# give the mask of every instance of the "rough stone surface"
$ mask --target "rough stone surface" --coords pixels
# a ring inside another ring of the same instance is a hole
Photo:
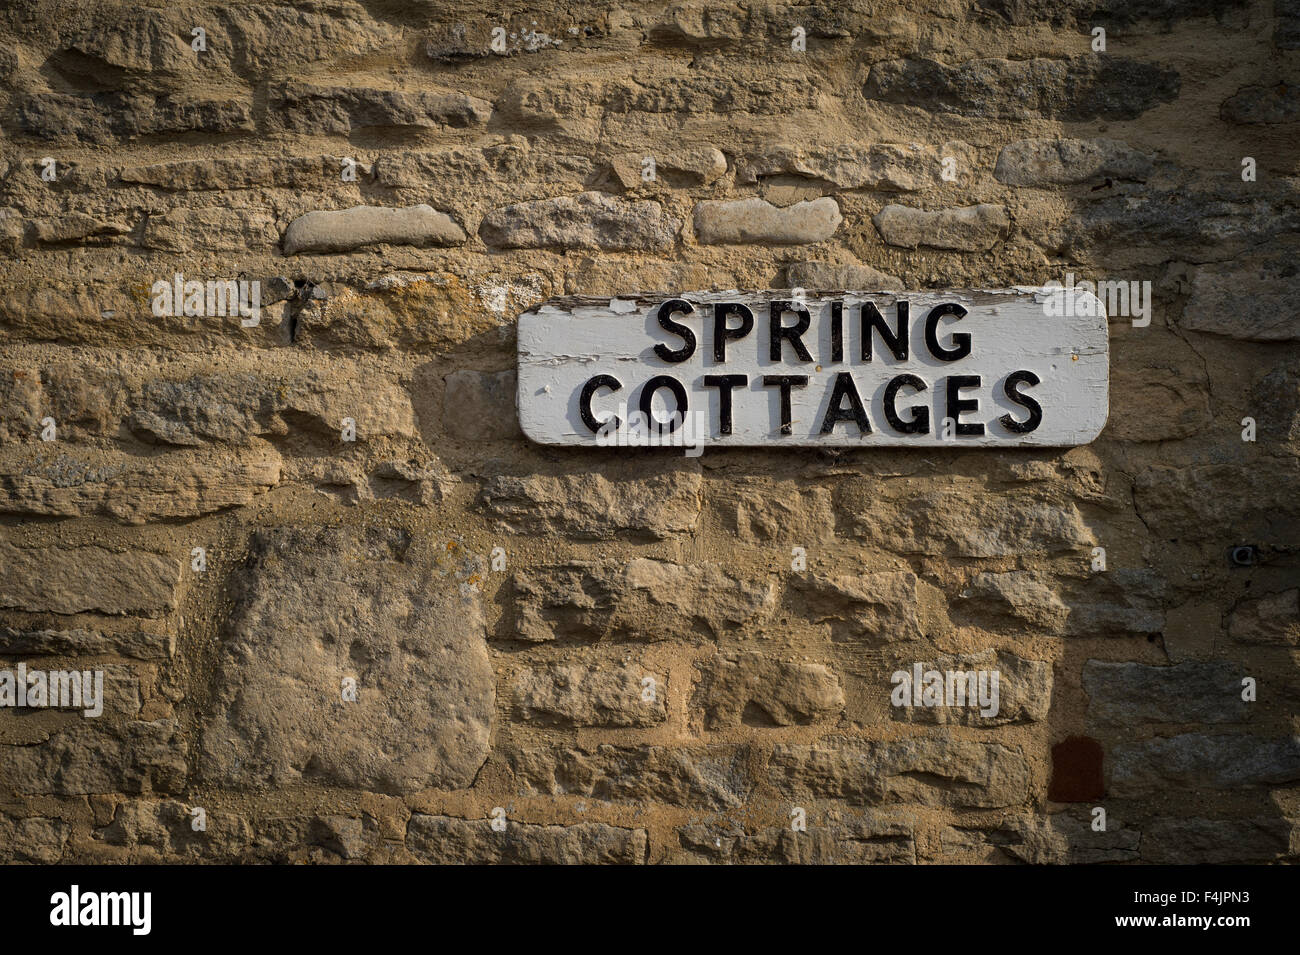
[[[1289,855],[1290,827],[1285,819],[1262,817],[1250,819],[1216,819],[1194,818],[1163,819],[1153,822],[1142,834],[1142,852],[1144,861],[1156,864],[1177,865],[1234,864],[1270,862]]]
[[[980,251],[990,249],[1008,233],[1009,221],[1005,208],[988,203],[975,206],[931,211],[897,205],[887,205],[872,219],[882,239],[890,245],[911,249],[922,246],[963,251]]]
[[[1261,341],[1283,341],[1300,339],[1300,320],[1291,306],[1300,292],[1300,268],[1293,257],[1266,254],[1252,259],[1250,266],[1208,265],[1197,270],[1192,280],[1190,293],[1180,323],[1182,328],[1238,339]]]
[[[1010,653],[988,650],[976,653],[944,656],[921,662],[923,676],[922,691],[925,687],[924,674],[932,670],[945,675],[949,672],[964,674],[976,673],[975,694],[971,696],[969,679],[961,680],[966,705],[943,706],[913,705],[891,707],[891,718],[901,722],[946,725],[963,725],[987,727],[1010,724],[1039,722],[1047,717],[1052,697],[1052,668],[1050,662],[1025,659]],[[981,685],[991,701],[992,675],[982,684],[978,675],[982,672],[988,674],[997,673],[997,712],[981,701],[979,694]],[[899,671],[915,676],[914,659],[896,659],[890,666],[890,678]]]
[[[490,513],[515,532],[537,534],[557,532],[587,539],[606,539],[626,534],[662,539],[693,530],[698,520],[702,482],[698,472],[654,468],[648,477],[634,477],[629,474],[563,475],[496,476],[488,481],[480,498]]]
[[[495,693],[478,594],[454,576],[422,575],[402,562],[409,540],[403,531],[373,531],[360,536],[340,530],[286,528],[257,533],[249,562],[234,577],[240,607],[222,638],[217,682],[221,703],[202,730],[205,780],[236,787],[314,783],[392,793],[468,786],[487,756]],[[343,700],[342,682],[355,681],[356,701]]]
[[[1232,611],[1228,624],[1229,635],[1236,641],[1249,644],[1300,645],[1300,589],[1292,589],[1287,591],[1242,601]]]
[[[859,290],[896,290],[904,287],[901,279],[868,266],[854,265],[838,265],[821,262],[800,262],[787,265],[784,270],[784,287],[803,288],[810,290],[852,289]]]
[[[1119,141],[1100,138],[1091,140],[1025,140],[1009,144],[1000,151],[994,171],[998,181],[1015,186],[1036,186],[1067,185],[1111,179],[1130,180],[1143,180],[1152,174],[1153,165],[1149,157]]]
[[[831,237],[843,221],[838,204],[832,198],[824,197],[815,200],[800,202],[783,209],[761,199],[703,202],[697,206],[694,215],[694,228],[697,240],[703,244],[767,243],[781,245],[793,245],[820,242]]]
[[[542,668],[530,668],[520,673],[513,684],[514,704],[520,720],[586,726],[648,726],[663,722],[667,717],[667,685],[663,676],[649,673],[645,667],[594,667],[558,664]]]
[[[644,864],[648,846],[647,831],[589,823],[567,826],[508,823],[505,832],[493,832],[489,819],[467,820],[453,817],[416,813],[411,816],[406,835],[406,846],[420,861],[432,864],[549,864],[553,865]]]
[[[786,662],[751,653],[717,660],[706,666],[697,690],[706,728],[713,730],[745,724],[752,726],[778,726],[805,725],[834,719],[844,709],[844,693],[834,672],[824,664]]]
[[[807,832],[794,832],[790,827],[748,828],[738,825],[696,823],[682,827],[678,832],[681,854],[670,854],[672,861],[682,863],[802,865],[813,864],[913,864],[917,857],[913,821],[906,815],[881,811],[869,811],[860,816],[835,814],[824,820],[811,821]]]
[[[1046,817],[1014,816],[994,830],[958,826],[945,829],[940,837],[945,861],[955,864],[986,862],[1016,861],[1034,865],[1089,864],[1135,862],[1139,860],[1139,848],[1144,834],[1109,820],[1105,831],[1093,831],[1091,820],[1064,813],[1055,813]]]
[[[448,215],[427,205],[419,205],[409,208],[397,209],[369,206],[358,206],[347,210],[311,212],[293,221],[285,232],[283,246],[285,254],[343,252],[369,245],[454,245],[465,241],[465,233]]]
[[[719,810],[743,806],[754,785],[748,773],[748,749],[723,744],[689,748],[654,746],[628,747],[600,744],[590,749],[576,748],[559,749],[523,748],[505,753],[506,764],[523,795],[578,796],[605,802],[640,803],[658,802],[681,807]]]
[[[0,606],[69,615],[91,610],[106,614],[155,616],[175,608],[182,563],[178,558],[145,551],[114,551],[94,546],[40,549],[19,546],[7,541],[0,541],[0,565],[5,569],[0,578]]]
[[[0,450],[0,512],[49,516],[107,515],[127,524],[197,516],[250,503],[254,498],[280,482],[282,459],[274,448],[260,442],[255,446],[220,451],[194,450],[142,456],[89,449],[45,450],[45,446]]]
[[[1193,733],[1118,745],[1112,751],[1110,794],[1119,797],[1147,795],[1187,787],[1204,790],[1224,791],[1259,786],[1286,784],[1300,779],[1300,738],[1280,738],[1235,735],[1212,736]]]
[[[1250,704],[1242,700],[1242,674],[1233,665],[1221,663],[1187,663],[1162,667],[1091,660],[1084,665],[1082,677],[1084,690],[1089,694],[1089,718],[1095,722],[1130,727],[1146,723],[1223,723],[1242,722],[1248,718]]]
[[[1020,804],[1029,790],[1028,768],[1022,756],[1000,744],[967,742],[940,735],[891,741],[866,741],[835,737],[816,744],[781,744],[774,747],[769,768],[769,783],[785,796],[843,799],[853,806],[904,802],[927,806],[991,808]]]
[[[770,618],[776,607],[777,591],[772,580],[740,581],[714,565],[683,565],[641,558],[622,564],[610,562],[545,566],[515,574],[514,591],[518,614],[515,638],[532,642],[543,642],[560,639],[596,639],[607,636],[656,640],[685,637],[694,632],[712,638],[741,628],[756,626]]]
[[[886,61],[872,66],[863,90],[866,100],[919,107],[941,113],[954,113],[986,119],[1027,119],[1043,117],[1072,121],[1099,119],[1133,119],[1162,102],[1172,100],[1179,92],[1180,80],[1177,72],[1128,58],[1107,56],[1079,56],[1057,59],[1042,58],[1016,59],[980,58],[953,65],[923,59]]]
[[[495,210],[484,217],[479,234],[488,246],[507,249],[534,248],[586,249],[609,251],[664,251],[672,245],[681,223],[665,214],[659,202],[619,200],[593,191],[574,196],[519,203]]]

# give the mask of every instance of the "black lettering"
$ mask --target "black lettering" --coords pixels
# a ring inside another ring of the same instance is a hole
[[[688,407],[687,393],[682,384],[671,376],[659,375],[648,380],[642,388],[639,407],[649,426],[656,426],[665,434],[670,434],[677,430],[684,422]],[[660,388],[668,388],[673,394],[676,402],[673,414],[667,421],[660,421],[653,415],[653,397]]]
[[[741,374],[730,375],[708,375],[704,376],[703,382],[706,387],[719,387],[719,434],[724,435],[732,435],[732,393],[734,388],[748,385],[748,376]]]
[[[866,434],[872,431],[866,411],[852,377],[848,372],[840,372],[836,376],[828,408],[820,430],[822,434],[832,434],[836,424],[841,421],[854,421],[857,425],[860,434]],[[846,397],[849,402],[849,408],[842,407]]]
[[[1009,374],[1004,382],[1004,394],[1011,401],[1029,410],[1029,418],[1023,422],[1015,420],[1010,414],[1001,415],[1000,422],[1008,431],[1017,434],[1027,434],[1037,429],[1042,420],[1042,408],[1034,398],[1018,393],[1017,385],[1023,382],[1032,387],[1040,383],[1038,376],[1031,371],[1019,370]]]
[[[812,357],[802,342],[801,335],[808,330],[811,323],[811,317],[807,309],[787,300],[773,300],[770,305],[770,343],[769,356],[771,361],[778,362],[782,360],[782,338],[791,341],[799,360],[803,362],[812,362]],[[783,313],[790,310],[799,317],[795,325],[787,327],[782,324]]]
[[[752,332],[754,324],[754,316],[751,310],[743,304],[735,303],[719,303],[714,306],[713,356],[716,363],[725,363],[726,340],[737,340],[745,337]],[[737,314],[741,320],[739,326],[729,327],[727,321],[730,314]]]
[[[899,300],[897,304],[896,330],[891,333],[883,316],[872,302],[864,303],[862,307],[861,330],[862,338],[861,349],[863,362],[871,362],[873,357],[873,333],[878,332],[884,344],[897,360],[902,361],[908,359],[908,327],[910,320],[910,303]]]
[[[593,377],[584,384],[580,394],[580,416],[584,424],[594,433],[599,432],[604,425],[594,417],[591,408],[591,401],[594,394],[599,388],[608,387],[612,393],[621,390],[622,385],[619,380],[607,374],[601,374]],[[621,421],[615,416],[611,416],[607,425],[613,429],[618,429],[621,425]]]
[[[955,434],[959,436],[976,436],[985,434],[985,427],[983,423],[964,423],[960,421],[962,413],[979,411],[979,399],[961,399],[960,390],[964,388],[975,388],[981,386],[981,376],[968,376],[949,376],[946,380],[946,417],[953,419],[955,426]]]
[[[792,433],[791,387],[806,388],[808,376],[782,375],[765,375],[761,381],[765,387],[780,386],[780,432],[784,437]]]
[[[951,337],[954,348],[947,349],[940,345],[937,338],[937,328],[939,319],[947,315],[952,315],[959,319],[963,318],[968,312],[965,308],[955,303],[945,303],[932,308],[926,319],[924,331],[925,343],[932,356],[939,360],[949,362],[959,360],[971,354],[971,336],[967,333],[954,333]]]
[[[831,363],[840,363],[843,359],[843,346],[842,313],[843,307],[841,302],[831,302],[830,311],[831,323],[830,330],[831,352]]]
[[[682,338],[685,343],[681,348],[674,350],[661,343],[654,346],[654,353],[665,362],[678,363],[688,360],[695,352],[697,341],[693,330],[689,327],[673,320],[670,316],[675,313],[694,314],[694,307],[689,303],[681,299],[670,299],[661,304],[657,313],[658,324],[664,329]]]
[[[911,420],[905,421],[897,414],[896,403],[899,390],[903,387],[909,387],[919,391],[925,391],[928,387],[923,380],[913,374],[905,374],[893,377],[886,388],[883,398],[884,413],[889,424],[893,429],[903,434],[930,434],[930,409],[922,404],[910,407],[912,414]]]

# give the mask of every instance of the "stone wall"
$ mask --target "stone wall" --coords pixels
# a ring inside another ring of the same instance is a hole
[[[15,0],[0,11],[0,657],[4,668],[103,670],[105,711],[0,708],[0,858],[6,861],[617,862],[1261,862],[1296,858],[1299,818],[1300,318],[1298,308],[1300,5],[1293,0],[1024,0],[527,6],[334,0],[229,4]],[[551,296],[728,288],[993,288],[1065,279],[1150,281],[1150,324],[1111,315],[1111,420],[1096,443],[1068,450],[679,451],[544,448],[521,437],[514,408],[515,318]],[[1001,672],[1000,714],[891,706],[892,672],[954,663]],[[155,313],[155,283],[258,280],[261,316]]]

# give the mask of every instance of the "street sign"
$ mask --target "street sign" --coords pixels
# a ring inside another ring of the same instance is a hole
[[[768,291],[673,293],[612,298],[569,297],[552,300],[520,317],[518,327],[518,409],[523,432],[539,444],[624,446],[655,444],[698,446],[1070,446],[1088,443],[1100,433],[1108,414],[1108,335],[1104,306],[1083,289],[1019,289],[906,293]]]

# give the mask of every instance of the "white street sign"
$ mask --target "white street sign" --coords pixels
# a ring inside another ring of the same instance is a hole
[[[909,293],[835,292],[801,296],[799,291],[709,292],[630,296],[611,300],[576,297],[554,299],[520,317],[518,327],[518,411],[525,435],[542,444],[629,446],[661,443],[694,446],[1074,446],[1096,438],[1108,414],[1108,324],[1101,302],[1085,290],[1022,289]]]

